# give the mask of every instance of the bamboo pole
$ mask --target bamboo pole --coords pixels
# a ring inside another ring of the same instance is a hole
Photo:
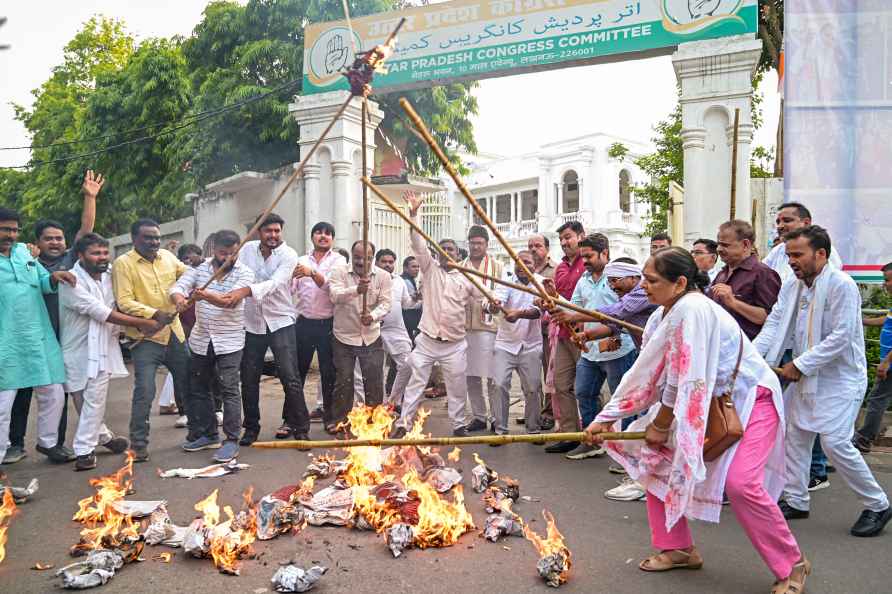
[[[367,186],[363,185],[362,190],[362,238],[363,252],[365,257],[363,269],[363,279],[368,281],[369,275],[369,270],[371,263],[368,257],[369,210],[368,199],[368,190]],[[362,175],[365,176],[369,174],[367,166],[367,129],[368,107],[367,99],[363,96],[361,115],[362,125],[361,132],[362,154],[361,158],[362,168]],[[361,311],[363,315],[368,314],[367,292],[363,292],[361,296]]]
[[[459,266],[442,248],[439,244],[432,239],[412,218],[407,215],[388,197],[374,185],[368,177],[364,175],[361,180],[364,187],[368,187],[379,198],[435,249],[439,255],[447,259],[451,266]],[[477,290],[481,292],[490,303],[496,303],[497,301],[493,295],[488,291],[474,278],[466,272],[461,272]]]
[[[731,174],[730,205],[730,220],[736,219],[736,190],[737,168],[738,144],[740,108],[736,108],[735,112],[733,134],[732,155]]]
[[[588,310],[560,298],[556,300],[552,299],[556,306],[565,308],[599,321],[618,325],[632,332],[639,334],[643,334],[643,328],[605,314],[596,311]],[[520,284],[487,275],[475,269],[462,266],[458,264],[449,264],[450,267],[465,273],[474,275],[486,278],[498,284],[538,296],[538,292],[531,288]]]
[[[464,182],[409,101],[405,98],[401,98],[399,102],[417,130],[441,163],[477,215],[492,232],[496,238],[515,263],[531,281],[537,290],[539,296],[546,304],[554,302],[554,298],[549,294],[519,257],[514,249],[507,241],[470,191]],[[576,334],[570,324],[562,322],[561,326],[568,330],[579,348],[584,351],[588,351],[585,341],[576,340]]]
[[[418,446],[460,446],[480,444],[499,444],[552,442],[561,441],[583,441],[585,432],[569,432],[567,433],[519,434],[507,435],[489,435],[462,437],[429,437],[421,438],[341,440],[336,439],[324,440],[292,440],[255,442],[252,447],[267,449],[313,449],[363,447]],[[645,432],[605,432],[598,435],[605,440],[639,440],[645,437]]]

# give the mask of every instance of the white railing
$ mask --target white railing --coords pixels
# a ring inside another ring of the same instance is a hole
[[[507,223],[500,223],[496,224],[496,228],[505,238],[523,238],[538,231],[538,220],[532,220],[518,221]]]

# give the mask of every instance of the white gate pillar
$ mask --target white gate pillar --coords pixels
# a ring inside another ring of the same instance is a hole
[[[743,35],[680,44],[672,59],[681,90],[682,136],[684,155],[684,234],[687,245],[699,237],[715,238],[719,224],[730,219],[730,186],[733,128],[735,109],[740,108],[738,141],[735,218],[750,221],[751,215],[749,161],[753,130],[751,116],[752,80],[761,52],[762,42],[751,35]]]
[[[304,169],[306,223],[309,229],[325,213],[332,213],[332,222],[336,229],[336,246],[348,248],[356,240],[361,238],[361,183],[357,175],[361,170],[362,132],[361,99],[355,97],[334,125],[319,149],[326,149],[331,156],[331,166],[333,197],[330,205],[321,205],[322,196],[320,191],[318,150]],[[290,112],[300,125],[300,137],[299,142],[301,158],[309,151],[349,95],[348,91],[336,91],[296,97],[296,102],[289,106]],[[374,101],[369,101],[369,111],[370,121],[366,122],[368,175],[372,173],[375,152],[374,133],[383,118],[383,113]]]

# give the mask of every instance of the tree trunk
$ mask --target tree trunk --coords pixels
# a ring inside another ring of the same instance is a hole
[[[783,178],[784,168],[784,146],[783,142],[784,138],[784,99],[781,97],[780,104],[780,108],[776,136],[776,144],[774,170],[774,177],[779,178]]]

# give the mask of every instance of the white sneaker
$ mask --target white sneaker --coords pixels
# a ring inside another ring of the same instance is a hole
[[[217,411],[216,414],[217,425],[222,427],[223,421],[223,412],[221,411]]]
[[[188,419],[186,415],[180,415],[175,422],[175,427],[179,428],[183,428],[187,427],[188,421]]]
[[[621,501],[633,501],[644,500],[646,496],[646,491],[641,484],[627,476],[618,486],[605,492],[604,496],[610,500]]]

